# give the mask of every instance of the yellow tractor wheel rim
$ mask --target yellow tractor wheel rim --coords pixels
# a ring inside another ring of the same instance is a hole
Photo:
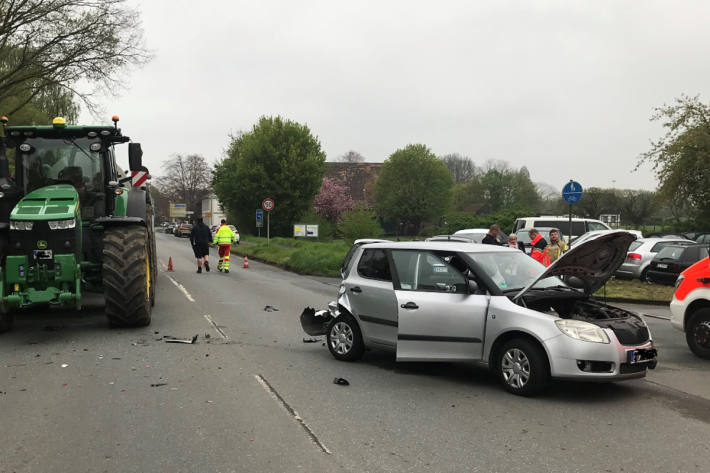
[[[150,266],[150,262],[149,255],[146,255],[146,260],[145,258],[146,264],[146,282],[147,294],[149,298],[150,296],[151,281]]]

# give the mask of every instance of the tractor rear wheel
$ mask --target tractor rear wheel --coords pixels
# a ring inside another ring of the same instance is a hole
[[[105,310],[110,324],[119,327],[136,327],[149,325],[151,320],[151,299],[153,272],[150,250],[149,236],[146,227],[138,225],[129,225],[105,229],[103,243],[103,257],[102,270],[104,291],[106,302]]]

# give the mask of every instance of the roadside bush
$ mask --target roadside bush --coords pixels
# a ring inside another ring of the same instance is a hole
[[[358,209],[343,213],[342,221],[339,227],[340,234],[344,240],[350,244],[356,239],[365,238],[380,238],[383,234],[383,230],[377,220],[376,216],[373,211],[362,209]]]
[[[437,235],[441,233],[441,231],[440,227],[433,225],[427,225],[419,232],[419,236],[425,238],[431,237]]]

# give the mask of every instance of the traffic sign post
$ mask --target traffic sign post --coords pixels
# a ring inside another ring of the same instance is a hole
[[[267,212],[267,246],[270,241],[270,212],[274,209],[275,205],[274,200],[270,198],[267,198],[262,201],[262,209]]]
[[[256,226],[258,230],[258,235],[260,238],[260,233],[261,229],[263,226],[263,210],[261,209],[256,209]]]
[[[565,201],[569,204],[569,227],[568,231],[569,233],[568,237],[571,244],[572,232],[572,205],[578,203],[582,196],[583,190],[582,186],[577,182],[571,179],[563,188],[562,192],[562,196]]]

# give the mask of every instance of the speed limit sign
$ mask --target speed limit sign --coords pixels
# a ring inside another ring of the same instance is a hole
[[[274,208],[274,201],[270,198],[265,198],[262,203],[262,207],[264,211],[269,212],[273,210]]]

